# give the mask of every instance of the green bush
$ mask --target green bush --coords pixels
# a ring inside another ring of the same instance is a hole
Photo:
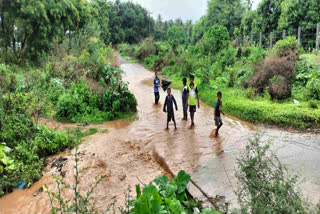
[[[28,187],[42,176],[41,172],[44,164],[43,159],[45,156],[55,154],[67,148],[73,147],[77,142],[77,140],[63,132],[54,131],[43,126],[35,125],[31,119],[23,112],[17,114],[16,104],[10,107],[10,111],[6,111],[6,116],[1,117],[0,134],[0,142],[5,142],[7,146],[11,149],[10,156],[11,160],[13,160],[14,167],[5,171],[2,175],[2,181],[0,185],[0,196],[5,193],[9,192],[22,180],[26,179],[26,187]]]
[[[309,96],[311,99],[315,99],[320,100],[320,81],[319,77],[315,77],[317,78],[311,78],[308,82],[306,86],[306,87],[308,91]]]
[[[74,119],[74,117],[79,113],[81,114],[86,112],[81,107],[81,105],[79,97],[72,95],[74,94],[68,93],[64,93],[59,99],[57,103],[56,110],[56,114],[55,116],[57,120],[67,122],[75,122]]]
[[[142,192],[139,184],[136,187],[136,198],[132,200],[129,204],[129,208],[132,208],[129,213],[135,214],[146,213],[144,214],[161,213],[175,214],[182,213],[192,213],[193,211],[194,203],[188,197],[186,193],[186,189],[190,179],[190,175],[189,175],[184,171],[180,171],[177,176],[170,180],[166,175],[158,177],[154,180],[155,185],[151,183],[143,187]],[[219,214],[220,212],[213,211],[207,208],[208,209],[203,209],[201,213],[212,214]]]
[[[65,91],[65,89],[63,85],[63,81],[61,79],[57,78],[52,78],[54,79],[51,79],[47,90],[47,94],[48,100],[52,102],[55,106],[56,105],[62,93],[63,95]]]
[[[298,62],[296,70],[297,72],[296,81],[295,79],[294,86],[295,86],[299,89],[298,93],[305,92],[306,97],[301,97],[306,100],[311,99],[315,99],[319,100],[320,98],[320,63],[318,62],[317,61],[315,57],[308,55],[303,55]]]
[[[178,26],[174,25],[169,28],[167,33],[168,37],[168,42],[170,43],[174,50],[176,50],[177,46],[180,45],[185,44],[187,40],[185,31],[183,27],[182,26]]]
[[[318,105],[316,101],[312,100],[310,100],[309,103],[309,107],[312,109],[318,109]]]
[[[288,36],[283,40],[279,40],[274,46],[272,51],[278,56],[280,57],[287,56],[293,53],[296,55],[298,54],[298,42],[296,38],[292,36]]]
[[[218,54],[216,58],[216,59],[218,63],[221,68],[221,70],[223,73],[225,69],[228,65],[228,67],[233,66],[236,60],[237,50],[238,49],[231,47],[227,47],[229,48],[224,49],[220,52]]]
[[[262,47],[258,46],[251,46],[250,49],[250,53],[248,57],[249,62],[251,62],[253,64],[258,64],[260,62],[266,57],[267,53]]]
[[[229,35],[227,29],[223,26],[218,25],[214,25],[206,32],[201,40],[202,53],[206,55],[210,53],[214,55],[218,54],[220,51],[228,47],[230,42],[229,37]]]
[[[249,99],[254,100],[254,97],[255,93],[253,89],[252,88],[248,88],[247,90],[246,88],[246,97]]]
[[[241,213],[310,213],[309,209],[310,205],[305,201],[297,186],[298,180],[297,176],[290,176],[285,166],[282,165],[275,154],[270,149],[270,144],[261,142],[261,135],[257,135],[249,140],[245,150],[237,160],[238,169],[236,172],[236,176],[239,182],[238,193],[237,197],[241,208]]]

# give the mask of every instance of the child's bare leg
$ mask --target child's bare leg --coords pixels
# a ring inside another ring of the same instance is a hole
[[[191,125],[194,125],[194,112],[192,112],[190,113],[191,121]]]
[[[176,121],[174,119],[173,123],[174,122],[175,129],[177,129],[176,125]]]
[[[169,121],[167,121],[167,122],[167,130],[169,127],[168,128]]]
[[[216,132],[216,136],[218,136],[218,132],[221,127],[223,124],[224,123],[219,123],[221,124],[217,127]]]

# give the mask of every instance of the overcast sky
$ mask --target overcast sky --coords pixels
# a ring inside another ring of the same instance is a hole
[[[206,12],[207,6],[207,0],[127,0],[129,1],[136,2],[145,7],[148,11],[152,12],[152,16],[156,18],[160,13],[164,20],[175,19],[181,17],[185,21],[190,19],[194,22],[199,20]],[[261,0],[254,0],[254,4],[253,8],[255,9]]]

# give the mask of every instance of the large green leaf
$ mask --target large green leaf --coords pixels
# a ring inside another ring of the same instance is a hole
[[[143,195],[147,197],[148,198],[152,197],[155,193],[158,193],[158,191],[156,187],[156,186],[151,183],[150,184],[144,187],[143,190]]]
[[[177,186],[169,184],[166,184],[163,188],[162,192],[161,190],[162,195],[166,198],[173,197],[175,197],[175,194],[177,190]]]
[[[135,214],[151,214],[151,211],[149,207],[148,206],[148,198],[146,196],[142,195],[141,195],[139,199],[135,202],[134,209],[133,209]]]
[[[153,214],[159,214],[161,210],[162,199],[158,192],[154,192],[154,194],[151,199],[151,210]]]
[[[174,179],[174,180],[176,184],[178,189],[178,193],[183,193],[185,191],[190,180],[190,175],[188,174],[183,170],[181,170],[178,174]]]
[[[182,211],[184,211],[182,206],[180,202],[181,201],[179,201],[175,199],[172,200],[171,198],[167,198],[165,201],[170,211],[174,214],[180,214],[184,212]]]
[[[157,177],[154,181],[158,186],[160,188],[164,187],[168,182],[168,177],[165,175]]]
[[[141,190],[140,185],[136,185],[136,189],[137,199],[141,196]]]

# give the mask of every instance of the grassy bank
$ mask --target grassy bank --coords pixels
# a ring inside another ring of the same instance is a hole
[[[200,95],[199,95],[201,100],[205,103],[213,107],[217,98],[216,94],[220,90],[222,93],[223,109],[225,113],[229,114],[243,120],[254,123],[262,123],[284,127],[295,127],[297,128],[320,127],[320,109],[312,109],[309,102],[301,102],[297,104],[293,103],[292,99],[279,102],[275,102],[263,97],[255,96],[251,93],[252,98],[248,98],[250,92],[248,92],[242,89],[232,88],[224,88],[214,89],[208,85],[202,85],[198,79]],[[171,87],[179,90],[183,88],[181,77],[163,74],[171,81],[173,81]]]

